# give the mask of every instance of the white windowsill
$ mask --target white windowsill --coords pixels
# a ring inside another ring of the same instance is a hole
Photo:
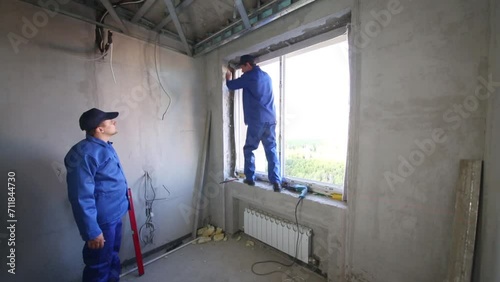
[[[343,201],[334,200],[334,199],[323,196],[318,195],[314,195],[310,193],[308,193],[303,201],[309,201],[324,205],[326,205],[338,208],[345,209],[347,208],[347,203]],[[283,195],[286,195],[286,197],[292,197],[298,200],[299,193],[295,193],[287,190],[286,189],[282,189],[281,193],[275,192],[273,191],[273,187],[270,183],[262,181],[256,181],[256,186],[251,186],[245,183],[243,183],[243,179],[238,179],[240,180],[234,181],[243,185],[249,189],[260,189],[267,190],[270,192]]]

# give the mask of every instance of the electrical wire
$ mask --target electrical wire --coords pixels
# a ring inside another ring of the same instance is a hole
[[[148,185],[151,179],[148,172],[146,170],[145,175],[144,195],[146,210],[146,220],[139,230],[139,236],[142,242],[146,245],[153,243],[154,239],[155,226],[152,220],[153,215],[152,212],[152,203],[156,197],[155,190],[151,188],[153,196],[150,200],[148,197],[148,190],[152,184]],[[143,233],[147,230],[148,234]]]
[[[294,265],[297,259],[298,254],[299,236],[300,232],[299,231],[299,224],[297,214],[297,209],[300,203],[302,202],[303,198],[299,198],[299,199],[295,207],[295,217],[297,228],[297,234],[296,249],[295,256],[290,264],[285,264],[281,262],[272,260],[261,261],[253,263],[251,267],[251,270],[253,274],[260,276],[265,276],[276,273],[282,273],[289,277],[292,281],[298,281],[294,278],[297,278],[291,276],[287,273],[283,271],[279,270],[272,271],[264,273],[257,273],[254,269],[255,266],[259,264],[271,263],[275,263],[281,265],[285,267],[290,267]]]
[[[163,85],[160,78],[159,73],[157,62],[157,48],[159,43],[160,33],[158,33],[157,38],[155,41],[154,58],[155,66],[155,70],[157,75],[157,79],[162,89],[169,99],[169,102],[165,111],[162,116],[162,120],[164,120],[164,117],[168,110],[171,104],[172,98],[171,100],[171,96],[168,93],[163,86]]]
[[[137,0],[139,1],[120,2],[112,4],[112,7],[115,8],[118,6],[130,5],[131,4],[137,4],[145,2],[145,0]],[[103,49],[104,51],[104,42],[102,32],[103,34],[103,29],[102,27],[98,27],[97,30],[99,32],[100,38],[101,39],[99,43],[101,52]],[[110,12],[106,10],[101,17],[100,21],[98,21],[102,24],[109,13]]]
[[[153,215],[153,205],[155,201],[160,200],[166,200],[170,196],[170,192],[164,184],[163,187],[168,193],[167,197],[161,198],[156,199],[156,192],[154,188],[152,183],[153,181],[149,173],[150,172],[145,171],[145,176],[144,174],[145,182],[145,186],[144,195],[146,210],[146,220],[139,230],[139,236],[141,240],[145,245],[152,244],[154,241],[155,226],[152,220]],[[153,195],[148,197],[148,190]]]
[[[109,49],[110,57],[110,66],[114,82],[117,84],[116,78],[113,66],[113,43],[111,38],[112,34],[111,31],[108,31],[108,41],[106,45],[104,43],[104,35],[103,37],[104,30],[102,26],[96,26],[96,43],[99,49],[103,54],[101,58],[107,55]],[[114,8],[126,5],[143,3],[146,0],[136,0],[138,1],[120,2],[111,5]],[[101,17],[99,21],[102,25],[105,19],[110,12],[106,10]]]
[[[109,52],[106,52],[101,55],[101,56],[94,58],[89,59],[84,57],[76,56],[74,56],[78,59],[86,61],[96,61],[101,59],[105,57],[108,53]]]
[[[158,33],[157,38],[155,45],[154,55],[155,59],[155,69],[157,76],[158,81],[163,91],[167,96],[169,100],[167,107],[162,116],[162,120],[164,120],[166,114],[171,106],[172,100],[171,96],[168,93],[162,83],[159,74],[159,70],[157,60],[157,48],[159,43],[160,33]],[[104,38],[103,34],[104,30],[102,26],[96,26],[96,42],[101,52],[107,54],[107,47],[104,43]],[[111,5],[114,7],[128,5],[133,4],[137,4],[145,2],[145,0],[137,0],[139,1],[119,2]],[[106,10],[100,18],[99,22],[104,24],[104,21],[109,14],[110,13]],[[116,85],[116,80],[112,64],[112,42],[109,47],[111,50],[111,57],[110,64],[113,75],[114,80]]]
[[[111,5],[114,7],[127,5],[134,4],[139,4],[145,2],[145,0],[136,0],[138,1],[121,2],[115,3]],[[106,11],[101,18],[100,22],[103,23],[103,22],[105,18],[109,13],[110,12],[106,10]]]
[[[113,67],[113,62],[112,64],[113,58],[113,43],[111,43],[110,46],[110,66],[113,77],[115,84],[117,84],[115,75]]]

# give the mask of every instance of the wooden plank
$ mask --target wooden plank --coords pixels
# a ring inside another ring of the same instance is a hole
[[[455,215],[453,227],[452,240],[448,272],[448,282],[470,282],[471,280],[478,215],[482,165],[482,161],[478,160],[461,160],[460,165],[460,173],[456,196],[455,211]]]

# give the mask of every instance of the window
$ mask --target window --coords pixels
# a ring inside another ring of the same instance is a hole
[[[287,180],[310,185],[313,191],[328,195],[334,192],[343,194],[347,155],[350,89],[349,57],[347,36],[343,36],[257,64],[272,77],[278,119],[277,134],[278,151],[280,155],[282,176]],[[242,100],[240,92],[235,94],[235,128],[237,160],[236,165],[237,171],[243,172],[244,163],[243,148],[245,142],[246,130],[243,120]],[[263,148],[261,144],[255,152],[257,177],[267,181],[267,162]]]

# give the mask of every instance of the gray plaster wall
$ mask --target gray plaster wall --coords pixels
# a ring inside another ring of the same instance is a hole
[[[7,231],[5,227],[7,216],[7,189],[3,190],[0,197],[1,222],[0,239],[0,281],[80,281],[83,268],[81,253],[83,243],[73,218],[68,200],[63,159],[69,148],[85,136],[78,126],[78,119],[82,112],[94,106],[109,111],[121,111],[117,121],[118,134],[112,138],[133,193],[137,220],[139,227],[145,222],[144,170],[151,172],[158,198],[167,197],[165,201],[155,201],[153,209],[156,228],[154,244],[143,248],[143,253],[191,233],[192,226],[192,203],[203,140],[206,115],[206,97],[204,87],[203,62],[162,48],[158,49],[158,64],[161,69],[160,76],[164,86],[172,100],[167,113],[162,117],[170,101],[158,84],[154,64],[154,46],[119,34],[114,35],[113,63],[117,84],[113,82],[108,55],[104,60],[85,61],[98,55],[94,51],[94,26],[60,15],[53,16],[23,43],[16,54],[7,36],[11,32],[22,36],[23,18],[31,21],[36,14],[43,20],[43,10],[18,1],[4,0],[0,3],[0,121],[0,170],[6,183],[8,170],[16,172],[16,275],[7,274]],[[135,258],[128,216],[124,216],[121,260]],[[171,194],[163,189],[164,184]]]
[[[498,186],[500,182],[499,173],[500,159],[500,116],[497,111],[500,106],[500,99],[498,99],[500,82],[500,47],[498,34],[500,31],[500,2],[491,0],[490,3],[490,9],[491,13],[490,20],[491,28],[490,32],[491,36],[490,43],[490,58],[489,62],[492,87],[489,98],[486,133],[486,145],[483,181],[483,187],[480,214],[480,223],[478,229],[478,237],[474,277],[474,281],[500,281],[500,246],[497,241],[500,235],[499,228],[500,224],[498,214],[500,214],[498,202],[500,198]]]
[[[291,34],[303,31],[302,27],[314,22],[322,22],[351,10],[354,28],[352,32],[353,122],[351,143],[352,163],[346,210],[334,205],[302,210],[303,224],[315,224],[313,218],[321,218],[324,226],[331,226],[326,235],[320,226],[320,238],[339,238],[327,257],[329,281],[398,282],[446,281],[460,159],[482,159],[485,151],[486,110],[487,98],[476,96],[476,90],[488,76],[490,15],[488,1],[429,0],[419,1],[341,1],[319,0],[205,56],[209,103],[214,118],[210,151],[210,168],[213,176],[228,177],[230,140],[227,105],[230,101],[223,78],[225,62],[240,55],[258,50]],[[227,225],[229,232],[238,225],[229,210],[235,210],[234,201],[243,205],[249,205],[282,215],[290,215],[290,208],[297,200],[286,194],[276,195],[237,183],[224,186],[215,185],[216,177],[205,180],[211,184],[209,214],[214,223]],[[391,16],[380,19],[381,25],[376,24],[377,18],[388,10]],[[324,218],[320,214],[322,209],[329,209],[329,216]],[[344,216],[345,225],[339,224]],[[315,204],[306,201],[309,207]]]

